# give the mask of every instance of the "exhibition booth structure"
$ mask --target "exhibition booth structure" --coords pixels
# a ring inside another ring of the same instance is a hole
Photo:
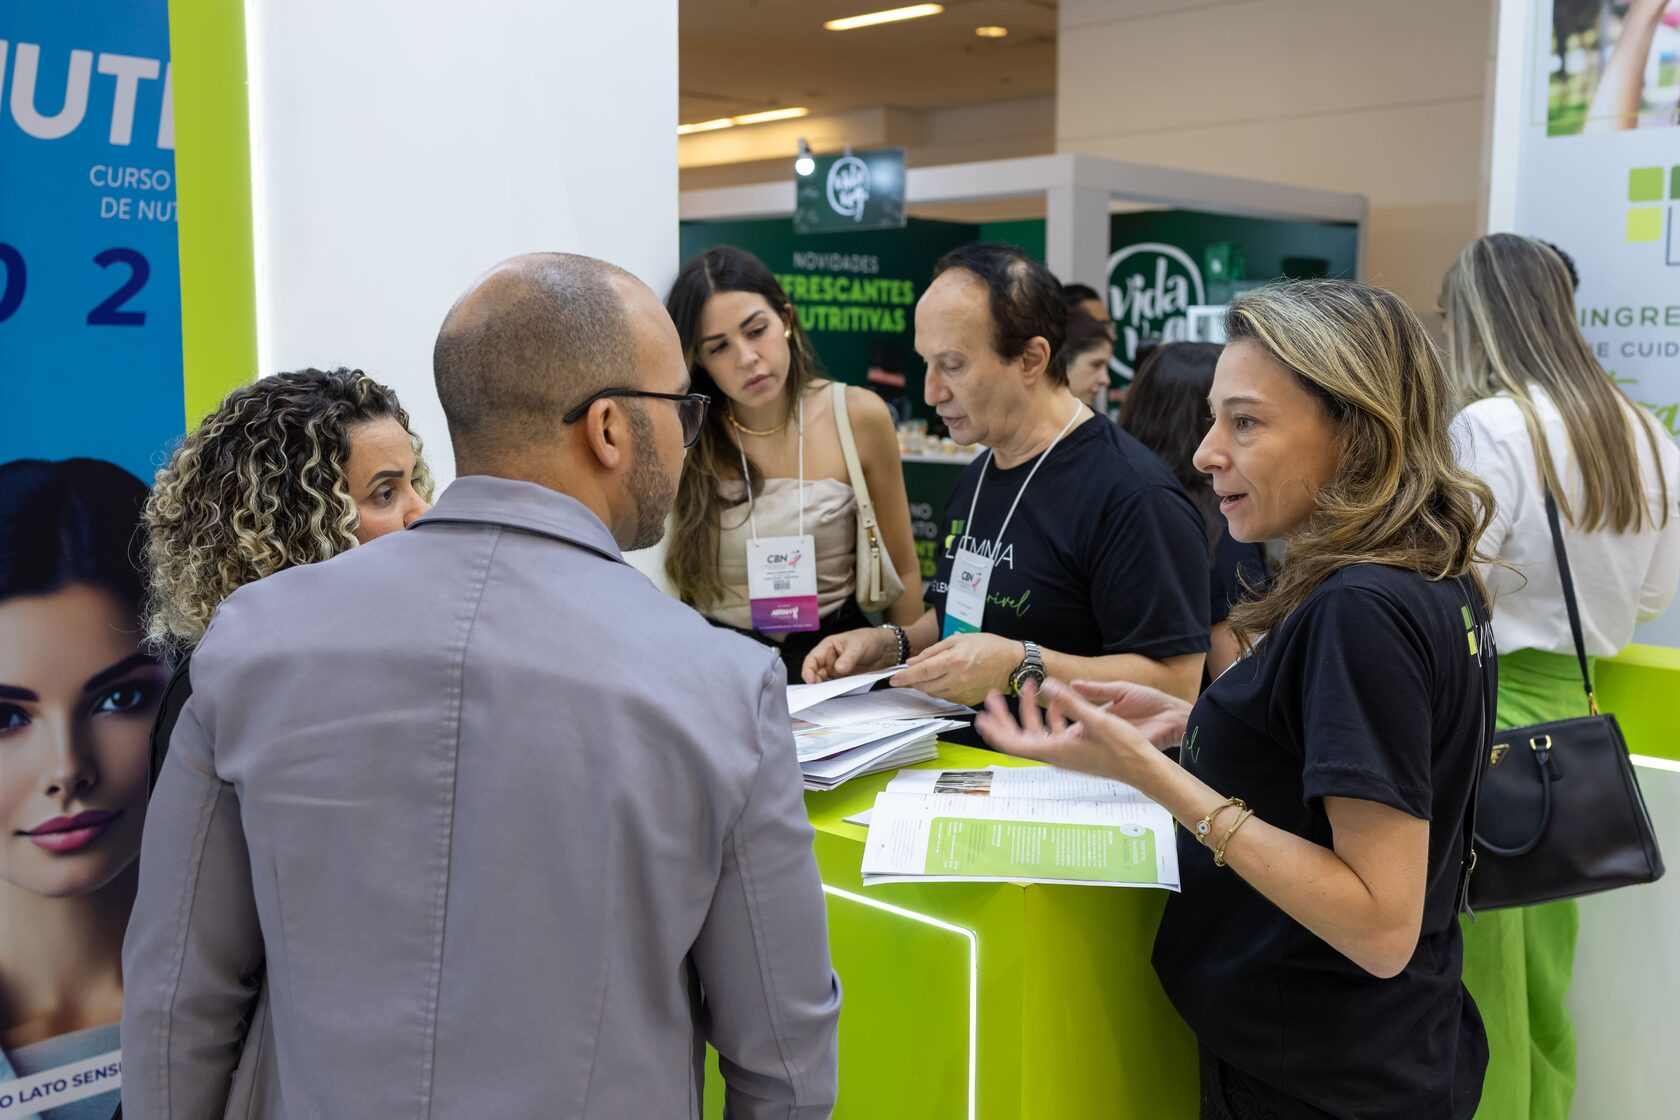
[[[905,469],[923,575],[932,575],[945,494],[973,452],[938,441],[914,351],[914,308],[940,255],[970,241],[1009,241],[1102,296],[1117,330],[1112,377],[1124,385],[1146,345],[1201,336],[1233,293],[1276,277],[1366,277],[1366,200],[1358,195],[1069,154],[904,169],[895,223],[843,232],[796,232],[801,187],[792,164],[784,181],[679,193],[670,111],[677,98],[676,0],[643,0],[576,10],[491,0],[406,21],[319,1],[94,0],[10,11],[0,51],[10,123],[0,134],[0,204],[0,368],[29,371],[0,382],[11,430],[1,458],[97,458],[144,488],[174,441],[234,387],[261,373],[309,365],[359,365],[399,390],[442,483],[454,474],[430,372],[431,339],[448,305],[478,271],[517,251],[564,249],[614,259],[662,292],[682,261],[717,243],[757,253],[780,278],[831,376],[881,390],[907,429]],[[864,812],[893,777],[883,772],[805,795],[827,900],[832,956],[844,986],[838,1116],[1049,1120],[1194,1116],[1197,1096],[1196,1046],[1149,966],[1164,890],[1013,882],[864,882]],[[1548,27],[1524,4],[1501,4],[1492,208],[1495,223],[1563,241],[1583,260],[1582,324],[1602,361],[1676,432],[1671,345],[1653,334],[1680,313],[1670,279],[1680,263],[1680,168],[1661,128],[1596,136],[1570,117],[1546,123]],[[1585,898],[1571,1007],[1581,1050],[1576,1116],[1669,1116],[1680,1087],[1670,1023],[1680,991],[1671,931],[1680,925],[1680,877],[1653,884]],[[1680,852],[1680,745],[1670,732],[1680,650],[1642,644],[1598,663],[1599,702],[1621,721],[1659,840]],[[86,1069],[104,1083],[29,1104],[29,1110],[112,1096],[121,1066],[114,1030]],[[1027,765],[943,743],[932,768]],[[714,1062],[706,1115],[723,1112]],[[612,113],[577,111],[613,89]]]
[[[1116,327],[1110,377],[1115,393],[1131,379],[1142,353],[1159,342],[1206,336],[1235,292],[1276,278],[1361,277],[1366,206],[1362,196],[1074,155],[1059,155],[910,169],[904,174],[901,227],[802,233],[795,218],[800,176],[781,182],[682,192],[680,254],[684,262],[715,245],[731,244],[756,254],[778,276],[830,377],[876,389],[899,416],[905,477],[924,580],[932,577],[939,518],[946,496],[975,451],[940,440],[938,419],[922,398],[922,363],[914,352],[913,310],[942,254],[974,241],[1011,243],[1048,264],[1063,281],[1084,283],[1101,294]]]

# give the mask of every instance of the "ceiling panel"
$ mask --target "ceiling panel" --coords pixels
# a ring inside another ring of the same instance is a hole
[[[1056,85],[1056,0],[954,0],[937,16],[842,32],[825,31],[823,21],[901,5],[904,0],[680,0],[680,120],[689,122],[801,104],[820,114],[883,104],[915,110],[1054,93]],[[981,39],[974,28],[985,25],[1006,26],[1010,35],[1001,39]]]

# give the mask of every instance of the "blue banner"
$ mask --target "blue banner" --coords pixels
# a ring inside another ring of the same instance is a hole
[[[91,456],[109,459],[148,482],[164,448],[183,428],[179,280],[167,0],[55,0],[51,3],[9,4],[0,13],[0,316],[0,458]]]

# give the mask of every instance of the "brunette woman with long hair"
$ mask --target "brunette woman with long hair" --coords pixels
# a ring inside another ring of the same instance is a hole
[[[902,628],[922,614],[919,560],[914,545],[896,434],[886,403],[867,389],[837,386],[821,375],[813,348],[779,282],[763,261],[740,249],[720,245],[689,261],[676,279],[666,303],[689,361],[694,391],[712,398],[698,442],[687,455],[678,488],[665,571],[678,596],[715,621],[779,646],[791,681],[799,680],[805,656],[827,635],[868,625],[857,602],[856,495],[843,450],[835,393],[843,392],[851,433],[879,522],[886,555],[906,589],[885,611],[884,621]],[[802,629],[771,629],[762,613],[755,619],[747,569],[753,540],[807,537],[815,544],[817,618],[801,620]]]

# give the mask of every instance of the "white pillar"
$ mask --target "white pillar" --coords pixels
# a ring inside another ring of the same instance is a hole
[[[428,459],[442,482],[453,477],[453,460],[430,369],[436,329],[452,301],[478,274],[499,260],[526,251],[568,251],[601,257],[633,271],[662,297],[677,267],[677,0],[621,0],[590,5],[501,0],[344,3],[340,0],[247,0],[253,159],[259,359],[263,373],[306,365],[356,365],[396,389],[426,443]]]
[[[1046,263],[1063,283],[1078,282],[1088,284],[1100,292],[1105,290],[1109,240],[1109,194],[1105,189],[1072,185],[1051,187],[1046,193]]]

